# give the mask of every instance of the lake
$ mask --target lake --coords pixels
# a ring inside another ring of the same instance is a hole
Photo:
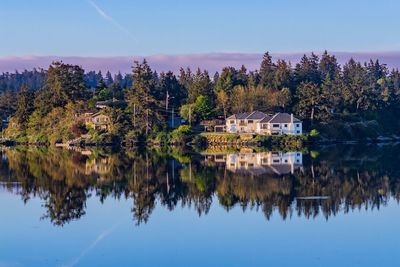
[[[350,145],[346,146],[329,146],[298,151],[267,151],[260,149],[229,149],[213,148],[200,153],[175,149],[161,150],[115,151],[108,149],[65,150],[53,148],[1,148],[0,173],[0,266],[186,266],[400,266],[400,232],[396,231],[400,221],[400,145]]]

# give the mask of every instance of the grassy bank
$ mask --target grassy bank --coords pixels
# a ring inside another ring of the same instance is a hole
[[[203,142],[208,146],[230,146],[234,147],[253,146],[260,146],[270,148],[282,149],[289,148],[300,148],[304,146],[311,139],[306,135],[289,135],[271,136],[251,134],[242,134],[216,133],[203,133],[199,135]]]

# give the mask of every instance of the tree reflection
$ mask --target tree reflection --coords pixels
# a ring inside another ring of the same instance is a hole
[[[276,211],[284,220],[294,215],[310,218],[321,216],[328,218],[342,212],[349,212],[355,209],[378,209],[392,198],[400,201],[400,169],[394,156],[398,154],[400,147],[390,146],[380,148],[375,146],[361,147],[327,148],[306,155],[264,152],[252,153],[186,154],[174,151],[126,151],[116,152],[100,150],[61,150],[53,148],[29,148],[23,147],[3,149],[1,153],[0,170],[0,180],[2,188],[20,195],[25,202],[34,196],[43,199],[45,211],[43,218],[49,219],[53,224],[61,226],[85,215],[86,202],[92,195],[103,202],[108,198],[119,199],[128,199],[132,201],[131,213],[136,224],[147,223],[157,203],[170,210],[180,207],[193,207],[200,216],[208,213],[214,200],[228,211],[238,205],[243,211],[254,209],[262,211],[268,221]]]

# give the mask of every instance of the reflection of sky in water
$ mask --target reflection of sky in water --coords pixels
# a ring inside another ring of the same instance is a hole
[[[181,156],[179,160],[155,155],[107,154],[86,156],[82,154],[61,154],[55,151],[25,154],[9,150],[9,161],[4,158],[0,165],[0,266],[223,266],[400,266],[400,261],[396,255],[400,242],[400,235],[396,230],[400,220],[400,208],[395,198],[399,199],[400,171],[392,155],[398,155],[398,148],[373,148],[369,153],[360,153],[368,148],[354,147],[308,153],[215,153],[210,157],[204,154],[191,158]],[[148,221],[136,226],[139,207],[150,213]],[[57,226],[55,221],[43,215],[49,214],[49,203],[53,204],[52,211],[65,220]],[[13,190],[7,191],[5,186],[13,183]],[[25,204],[23,197],[31,197]],[[155,203],[155,208],[145,209]],[[120,196],[119,200],[114,199],[115,194]]]
[[[52,226],[48,220],[40,220],[43,210],[41,201],[35,197],[25,205],[18,196],[2,192],[0,196],[0,208],[1,214],[0,227],[0,266],[186,266],[352,266],[398,266],[400,262],[397,255],[400,239],[400,234],[396,231],[400,218],[399,206],[393,201],[389,201],[388,205],[378,210],[361,210],[335,216],[326,221],[322,216],[312,219],[295,216],[284,221],[276,214],[267,222],[262,213],[254,210],[244,212],[237,206],[228,212],[224,211],[214,200],[208,215],[199,217],[193,208],[179,208],[169,211],[164,207],[157,206],[149,222],[138,227],[132,222],[130,201],[109,199],[102,205],[96,197],[89,198],[87,205],[87,215],[62,227]]]

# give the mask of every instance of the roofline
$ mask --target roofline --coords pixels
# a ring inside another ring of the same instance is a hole
[[[281,113],[279,112],[277,113],[268,120],[267,123],[268,123],[273,119],[279,114]]]
[[[251,112],[246,118],[245,116],[245,119],[249,119],[247,118],[249,117],[255,113],[257,111],[255,111]]]

